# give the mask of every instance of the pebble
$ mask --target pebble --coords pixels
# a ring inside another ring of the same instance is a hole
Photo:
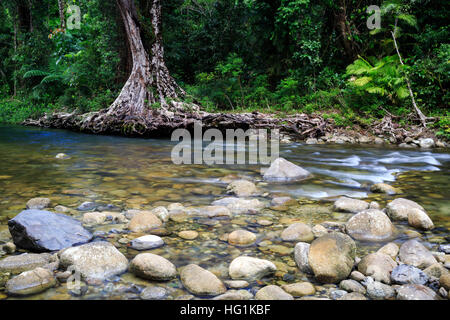
[[[183,239],[188,240],[193,240],[195,239],[199,236],[198,232],[191,230],[186,230],[178,233],[178,236]]]

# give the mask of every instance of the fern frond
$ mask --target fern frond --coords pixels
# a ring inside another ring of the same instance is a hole
[[[23,76],[24,79],[32,77],[45,76],[49,75],[49,72],[45,71],[37,70],[28,70]]]
[[[370,77],[363,77],[356,79],[353,83],[354,85],[362,87],[363,86],[372,81],[372,78]]]

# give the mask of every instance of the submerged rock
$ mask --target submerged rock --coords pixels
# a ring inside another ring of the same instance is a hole
[[[364,210],[369,208],[369,203],[366,202],[362,200],[354,199],[346,197],[340,197],[339,199],[334,202],[334,204],[333,208],[337,211],[355,213],[357,213]]]
[[[112,276],[124,273],[128,267],[128,259],[110,243],[105,241],[100,241],[98,242],[94,242],[80,246],[65,249],[59,253],[60,263],[63,267],[67,268],[71,267],[75,271],[80,273],[82,277],[88,280],[104,280]]]
[[[386,214],[379,210],[373,209],[369,209],[361,212],[351,217],[346,224],[346,229],[348,234],[353,238],[358,240],[375,241],[382,241],[391,238],[395,232],[395,228]]]
[[[224,206],[228,208],[232,213],[237,214],[241,214],[246,213],[250,211],[258,211],[265,207],[263,203],[257,199],[246,199],[234,197],[226,197],[221,199],[217,200],[212,203],[213,206]]]
[[[143,300],[160,300],[164,299],[167,295],[168,294],[167,290],[161,287],[158,287],[155,286],[151,287],[147,287],[143,289],[139,297]]]
[[[311,243],[308,256],[309,264],[315,275],[318,280],[324,283],[336,283],[347,278],[351,271],[354,264],[356,249],[356,244],[350,237],[344,234],[336,232],[333,232],[316,239]]]
[[[31,199],[27,202],[26,207],[28,209],[32,209],[41,210],[50,207],[51,201],[50,199],[46,198],[34,198],[32,199]]]
[[[10,256],[0,260],[0,272],[6,272],[14,274],[18,274],[27,271],[32,270],[39,267],[43,267],[54,261],[54,259],[51,254],[46,253],[40,254],[29,253],[25,253],[20,255]]]
[[[199,235],[197,231],[191,230],[186,230],[184,231],[180,231],[178,234],[179,237],[186,240],[192,240],[196,239]]]
[[[233,194],[234,194],[239,197],[245,197],[254,195],[258,194],[258,191],[254,183],[246,180],[238,180],[230,183],[227,188],[227,192]]]
[[[370,191],[374,192],[375,193],[383,193],[391,195],[393,195],[401,193],[401,190],[384,183],[379,183],[375,184],[370,187]]]
[[[275,265],[270,261],[257,258],[250,257],[244,256],[240,256],[232,261],[229,267],[229,273],[230,277],[234,280],[240,279],[249,280],[257,280],[269,275],[273,274],[277,269]]]
[[[232,245],[242,245],[240,246],[253,244],[256,240],[256,235],[253,233],[246,230],[240,229],[242,230],[236,230],[230,233],[228,237],[228,242]]]
[[[94,237],[91,233],[82,227],[80,222],[63,214],[48,212],[50,211],[32,210],[24,210],[8,222],[9,229],[14,242],[18,247],[32,251],[40,252],[47,251],[55,251],[76,245],[82,244],[90,241]]]
[[[424,208],[415,202],[407,199],[402,198],[398,198],[388,203],[386,207],[386,211],[389,216],[392,220],[401,220],[405,221],[408,220],[408,214],[413,208],[421,210],[425,212]]]
[[[303,223],[295,223],[290,225],[281,233],[281,238],[283,241],[292,242],[299,242],[297,241],[306,242],[310,242],[315,239],[311,227]]]
[[[11,295],[17,295],[22,296],[36,294],[44,291],[56,285],[56,280],[53,274],[50,270],[42,268],[37,268],[33,270],[26,271],[11,279],[6,283],[6,291]]]
[[[284,181],[301,180],[308,177],[312,174],[304,169],[288,161],[283,158],[278,158],[273,161],[271,165],[265,172],[263,176],[264,180],[271,181]]]
[[[162,222],[161,221],[156,215],[149,211],[142,211],[134,216],[131,220],[128,226],[129,230],[133,232],[144,232],[148,231],[152,229],[158,228],[162,226]]]
[[[192,293],[196,295],[205,296],[214,296],[222,294],[226,292],[226,288],[222,281],[215,275],[211,272],[202,268],[199,265],[191,264],[184,267],[180,269],[180,278],[183,285],[188,290]]]

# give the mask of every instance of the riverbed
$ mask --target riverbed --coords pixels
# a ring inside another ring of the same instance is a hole
[[[248,290],[252,292],[264,284],[285,284],[303,280],[315,282],[312,276],[301,273],[296,267],[292,254],[295,243],[282,242],[278,234],[291,223],[301,221],[312,226],[325,221],[346,222],[352,214],[332,211],[332,202],[342,195],[377,202],[384,208],[387,202],[399,197],[415,201],[424,207],[436,227],[430,231],[420,231],[410,227],[405,223],[395,223],[401,232],[394,241],[400,244],[412,236],[412,230],[431,250],[439,244],[450,243],[450,151],[443,149],[404,149],[389,146],[347,145],[306,145],[302,143],[281,144],[279,155],[313,173],[313,178],[293,183],[269,183],[262,180],[261,165],[174,165],[171,159],[171,151],[176,142],[164,139],[144,139],[82,134],[68,131],[16,126],[0,126],[0,244],[11,240],[6,222],[24,209],[27,200],[41,196],[51,199],[52,206],[61,205],[71,209],[71,216],[81,219],[83,213],[75,209],[84,202],[91,201],[119,212],[131,209],[147,209],[179,202],[187,207],[209,205],[214,201],[227,196],[225,177],[243,177],[256,183],[261,192],[260,200],[268,204],[274,196],[289,196],[297,200],[297,205],[278,208],[267,207],[256,214],[241,215],[231,218],[216,218],[214,224],[197,218],[180,222],[170,221],[165,224],[168,234],[163,236],[166,246],[148,251],[167,258],[178,267],[193,263],[198,264],[226,280],[228,266],[234,258],[246,254],[276,262],[278,270],[274,277],[252,285]],[[139,279],[128,272],[101,285],[89,285],[86,293],[81,298],[71,294],[64,284],[28,299],[137,299],[139,288],[157,284],[168,291],[167,299],[176,299],[188,294],[178,279],[162,283]],[[138,252],[129,248],[123,238],[130,240],[134,235],[125,232],[127,224],[111,223],[89,228],[93,232],[104,232],[104,238],[115,245],[131,260]],[[257,235],[257,243],[246,247],[233,246],[222,240],[222,236],[239,228],[249,230]],[[385,182],[404,191],[399,196],[370,193],[370,185]],[[359,256],[375,250],[384,244],[357,242]],[[196,230],[200,236],[192,241],[183,240],[176,235],[180,230]],[[331,286],[317,284],[317,296],[327,296]],[[63,160],[54,158],[59,153],[66,153],[70,158]],[[268,220],[274,224],[264,226],[256,222],[261,219]]]

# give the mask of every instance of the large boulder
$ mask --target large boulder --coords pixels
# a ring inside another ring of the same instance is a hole
[[[69,247],[89,242],[94,236],[84,228],[80,222],[70,217],[63,214],[39,210],[24,210],[8,222],[9,230],[14,242],[18,247],[32,251],[38,252],[53,251],[57,251]]]
[[[367,255],[359,262],[358,266],[358,270],[362,273],[367,276],[371,276],[374,280],[388,284],[390,284],[391,274],[392,270],[398,265],[390,256],[380,253],[372,253]]]
[[[149,253],[141,253],[136,256],[130,263],[129,268],[131,272],[140,277],[146,279],[152,280],[165,281],[170,280],[176,277],[177,273],[175,265],[168,260],[161,256]]]
[[[346,229],[348,234],[353,238],[357,240],[374,241],[383,241],[392,237],[395,232],[395,228],[388,216],[381,211],[376,209],[368,209],[356,214],[350,218],[346,224]]]
[[[438,262],[433,255],[428,249],[415,239],[411,239],[402,244],[399,251],[399,258],[403,263],[411,265],[420,269],[424,269]]]
[[[407,199],[402,198],[398,198],[388,203],[386,207],[386,211],[389,216],[392,220],[400,220],[407,221],[408,219],[408,214],[413,208],[421,210],[425,212],[424,208],[415,202]]]
[[[354,264],[356,249],[356,244],[350,237],[344,234],[336,232],[333,232],[316,239],[311,243],[308,256],[309,264],[314,274],[318,280],[324,283],[335,283],[347,278],[351,271]]]
[[[42,268],[37,268],[33,270],[26,271],[11,279],[6,283],[6,291],[11,295],[23,296],[35,294],[42,292],[56,285],[56,280],[53,274],[50,270]]]
[[[94,242],[80,246],[69,248],[59,252],[60,262],[61,266],[67,268],[71,268],[75,271],[80,273],[82,277],[88,280],[104,280],[112,276],[124,273],[128,267],[128,260],[115,246],[108,242],[104,241],[100,241],[98,242]]]
[[[278,158],[273,161],[271,165],[265,172],[263,176],[264,180],[271,181],[284,181],[301,180],[308,177],[312,174],[304,169],[288,161],[283,158]]]
[[[436,292],[426,286],[418,284],[407,284],[400,286],[397,290],[397,299],[400,300],[441,300],[441,299]]]
[[[295,223],[290,225],[281,233],[281,238],[283,241],[292,242],[310,242],[315,239],[311,227],[303,223]]]
[[[180,269],[180,278],[183,285],[188,290],[192,293],[196,295],[205,296],[214,296],[219,295],[225,293],[227,289],[221,280],[215,275],[211,272],[202,268],[199,265],[191,264],[184,267]]]
[[[229,274],[231,278],[235,280],[238,279],[253,280],[257,280],[269,275],[273,274],[277,269],[275,265],[270,261],[257,258],[249,257],[245,256],[241,256],[234,259],[231,263],[229,267]]]
[[[344,197],[341,197],[335,201],[333,206],[334,210],[342,212],[358,213],[359,212],[369,208],[369,203],[366,202],[362,200],[354,199],[346,197],[342,196]]]
[[[20,255],[10,256],[0,260],[0,273],[7,273],[18,274],[27,271],[32,270],[39,267],[43,267],[49,264],[54,261],[54,259],[51,254],[47,253],[39,254],[30,253],[26,253]]]

